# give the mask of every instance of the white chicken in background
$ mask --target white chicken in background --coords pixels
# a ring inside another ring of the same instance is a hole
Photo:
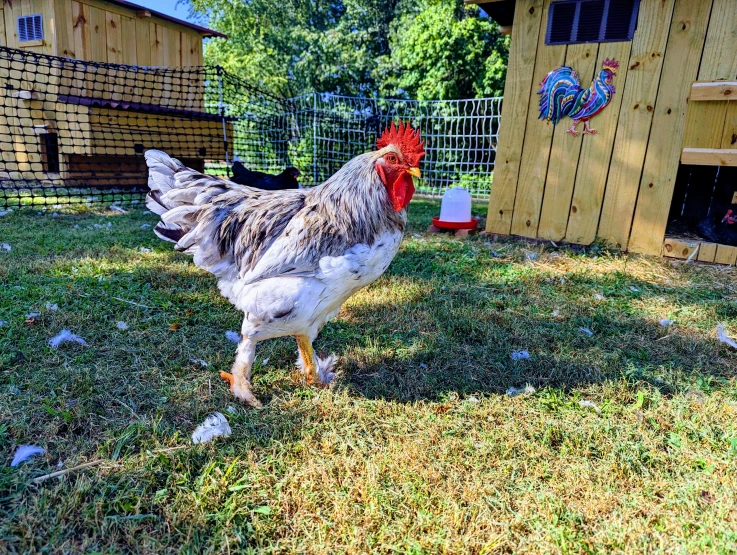
[[[146,151],[150,191],[145,204],[162,219],[153,229],[158,237],[176,243],[175,250],[193,254],[195,265],[216,275],[221,293],[245,314],[232,372],[221,372],[236,397],[254,407],[262,406],[252,391],[252,366],[258,341],[290,335],[296,337],[299,353],[298,364],[308,384],[331,382],[336,358],[318,359],[311,345],[323,326],[339,312],[341,306],[352,294],[381,277],[398,251],[406,223],[406,208],[415,192],[412,176],[420,177],[419,162],[425,154],[419,132],[402,123],[387,128],[377,142],[377,150],[355,157],[324,183],[311,189],[263,191],[202,174],[188,168],[161,151]]]

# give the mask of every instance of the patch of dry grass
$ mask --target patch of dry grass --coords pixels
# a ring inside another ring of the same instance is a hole
[[[239,327],[240,315],[219,297],[213,280],[140,226],[155,220],[145,213],[65,213],[56,218],[22,209],[0,219],[0,239],[14,248],[0,257],[0,346],[0,457],[7,462],[0,469],[0,551],[13,553],[60,552],[219,553],[223,552],[328,553],[731,553],[737,544],[737,354],[716,340],[715,326],[722,322],[737,337],[737,279],[732,269],[609,253],[598,247],[580,250],[479,237],[466,241],[421,234],[438,205],[430,201],[413,202],[410,234],[385,277],[350,300],[317,341],[318,352],[339,354],[343,376],[334,390],[307,389],[290,378],[296,347],[287,339],[263,343],[257,352],[256,392],[267,405],[262,412],[240,407],[228,416],[234,435],[211,445],[191,446],[188,435],[208,413],[237,405],[216,374],[231,364],[233,347],[223,333]],[[40,443],[49,454],[12,470],[8,465],[17,444]],[[47,340],[65,327],[87,339],[90,347],[49,348]],[[102,464],[33,486],[31,478],[98,458]],[[537,393],[508,398],[504,391],[530,383]],[[525,349],[531,358],[513,361],[510,352]],[[57,312],[44,309],[46,301],[60,306]],[[117,330],[116,321],[126,321],[129,330]],[[26,314],[35,311],[41,315],[27,323]],[[189,361],[206,359],[208,369]]]

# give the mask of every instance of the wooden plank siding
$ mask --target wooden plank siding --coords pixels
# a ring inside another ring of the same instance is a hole
[[[568,218],[582,143],[582,136],[575,137],[566,131],[566,124],[573,121],[567,120],[559,124],[554,132],[549,165],[545,182],[543,202],[537,234],[539,238],[558,241],[565,237]],[[569,45],[566,55],[565,65],[575,68],[581,81],[585,83],[591,82],[602,67],[596,65],[599,44],[594,43]]]
[[[490,232],[505,234],[510,232],[522,150],[525,136],[526,117],[528,110],[528,101],[533,84],[533,75],[539,35],[541,31],[543,0],[518,0],[516,7],[509,54],[509,59],[504,94],[507,101],[502,103],[502,124],[499,130],[499,140],[493,180],[491,187],[486,229]]]
[[[197,30],[155,16],[138,18],[136,10],[101,0],[15,0],[11,2],[0,2],[0,45],[31,50],[39,53],[63,56],[82,60],[135,65],[153,65],[175,67],[183,65],[202,65],[202,37]],[[42,13],[44,21],[44,44],[29,43],[24,45],[17,40],[16,18],[22,15]],[[152,60],[151,26],[158,26],[161,39],[160,48],[156,49],[156,58]]]
[[[698,76],[698,81],[736,80],[737,76],[737,13],[734,0],[714,0]],[[735,121],[727,116],[728,104],[723,101],[706,101],[704,102],[689,102],[688,106],[686,126],[682,143],[683,147],[719,149],[724,147],[724,137],[729,135],[729,143],[733,132],[724,128],[726,120]]]
[[[624,87],[622,104],[599,226],[598,235],[609,243],[626,249],[628,242],[655,105],[674,4],[674,0],[641,2],[637,33],[633,40],[627,80]]]
[[[712,1],[677,0],[674,11],[666,49],[661,80],[656,101],[650,137],[648,143],[637,203],[628,246],[630,251],[647,254],[659,254],[668,219],[681,152],[680,142],[672,138],[682,136],[685,127],[686,107],[683,100],[687,95],[697,74],[706,35]]]
[[[539,85],[551,70],[564,64],[567,46],[545,46],[545,33],[541,30],[538,39],[538,52],[528,104],[526,128],[529,130],[525,135],[520,166],[511,230],[514,235],[536,238],[554,129],[553,123],[538,120]],[[551,0],[545,0],[541,21],[547,22]]]
[[[595,240],[606,184],[622,99],[622,93],[616,92],[610,104],[592,122],[600,133],[593,136],[583,136],[573,195],[568,216],[568,226],[566,232],[566,240],[574,243],[589,244]],[[617,59],[620,63],[615,82],[615,87],[621,88],[626,81],[629,65],[626,61],[630,58],[631,42],[620,42],[616,43],[604,43],[600,45],[596,68],[601,68],[605,59]]]

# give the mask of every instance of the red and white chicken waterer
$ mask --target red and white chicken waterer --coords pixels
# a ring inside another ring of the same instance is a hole
[[[435,227],[443,229],[476,229],[478,222],[477,218],[472,218],[471,211],[471,196],[467,190],[461,187],[454,187],[446,191],[442,198],[440,216],[433,218],[432,222]]]

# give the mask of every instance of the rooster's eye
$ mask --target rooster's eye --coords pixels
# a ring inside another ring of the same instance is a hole
[[[393,154],[388,154],[386,157],[387,162],[393,164],[397,163],[397,157]]]

